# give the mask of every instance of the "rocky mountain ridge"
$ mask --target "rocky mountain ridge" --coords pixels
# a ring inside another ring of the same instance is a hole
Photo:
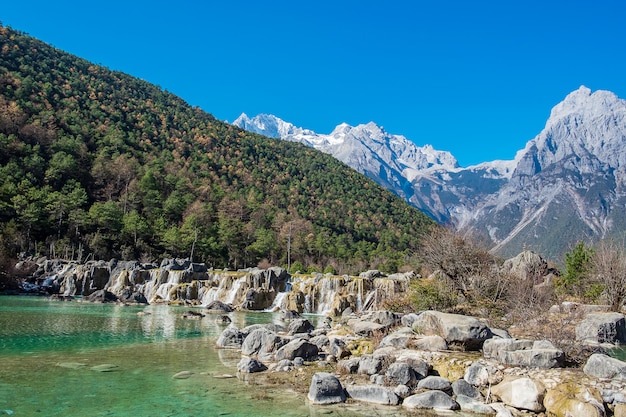
[[[453,225],[457,230],[474,235],[485,242],[496,252],[506,255],[517,253],[525,247],[533,249],[549,257],[558,259],[577,241],[592,242],[606,236],[623,236],[626,201],[624,163],[626,159],[626,101],[607,91],[593,91],[582,85],[553,108],[544,129],[509,161],[492,161],[465,168],[460,167],[451,153],[434,150],[430,145],[418,146],[403,136],[390,134],[372,122],[354,127],[342,123],[328,136],[297,127],[270,115],[261,115],[251,118],[243,114],[233,123],[248,130],[303,143],[330,154],[399,195],[441,223]]]

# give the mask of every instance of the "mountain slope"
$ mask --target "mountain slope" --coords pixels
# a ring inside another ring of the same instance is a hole
[[[215,266],[236,268],[255,265],[264,258],[273,264],[286,264],[295,261],[321,269],[331,266],[340,272],[380,266],[393,271],[401,258],[416,249],[416,238],[432,221],[413,207],[328,155],[302,145],[251,134],[223,122],[150,83],[90,63],[9,28],[0,26],[0,250],[34,252],[71,257],[155,258],[161,256],[193,257]]]
[[[294,127],[285,135],[276,130],[272,131],[283,139],[301,142],[331,154],[403,197],[439,222],[453,225],[460,231],[473,234],[490,245],[493,251],[508,255],[514,255],[527,247],[557,259],[578,240],[596,240],[606,236],[623,236],[626,224],[624,219],[626,142],[626,102],[608,91],[593,92],[584,86],[570,94],[554,108],[544,130],[510,161],[494,161],[460,169],[451,153],[435,151],[431,146],[418,147],[402,136],[388,134],[372,123],[355,127],[340,125],[329,135],[319,135]],[[255,129],[255,120],[243,115],[235,123],[246,122],[249,129]],[[263,119],[275,125],[286,123],[272,116],[262,115]]]
[[[567,96],[563,102],[554,107],[543,131],[518,153],[516,167],[509,181],[482,206],[483,216],[470,226],[488,233],[496,245],[496,249],[523,244],[542,248],[549,254],[557,253],[556,248],[563,250],[575,240],[595,240],[607,236],[623,236],[626,226],[624,218],[624,204],[626,200],[626,177],[624,167],[626,160],[626,102],[608,91],[598,91],[593,93],[584,86]]]

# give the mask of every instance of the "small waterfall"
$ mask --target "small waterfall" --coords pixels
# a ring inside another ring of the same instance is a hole
[[[237,300],[237,296],[242,286],[246,281],[246,276],[240,277],[234,277],[230,275],[223,275],[215,278],[219,282],[218,286],[210,285],[203,285],[198,292],[198,297],[202,305],[205,306],[212,302],[217,300],[234,306]],[[210,284],[210,281],[204,283]]]
[[[70,296],[75,294],[76,292],[76,284],[75,280],[73,276],[71,276],[65,279],[65,288],[63,294],[65,296]]]
[[[353,295],[356,291],[356,312],[361,312],[363,309],[363,294],[364,290],[363,285],[364,287],[363,279],[356,279],[351,281],[349,285],[348,292]]]
[[[246,277],[244,276],[235,281],[233,284],[231,289],[227,296],[225,301],[223,301],[227,304],[234,304],[236,296],[242,284],[246,282]]]
[[[269,312],[273,312],[277,309],[283,309],[284,307],[283,305],[286,298],[287,298],[288,292],[281,292],[277,293],[272,305],[267,309],[265,311]]]
[[[168,271],[163,271],[162,277],[164,274],[166,277],[166,281],[160,284],[156,290],[154,295],[154,299],[157,300],[170,301],[170,290],[177,286],[180,282],[180,278],[182,274],[182,271],[176,271],[170,270]]]
[[[162,274],[160,269],[151,269],[150,272],[150,279],[143,284],[139,286],[139,289],[144,295],[150,304],[155,300],[156,292],[159,287]]]
[[[333,303],[336,296],[345,285],[345,279],[342,277],[322,277],[314,288],[311,294],[312,298],[310,313],[323,315],[329,313],[332,309]]]

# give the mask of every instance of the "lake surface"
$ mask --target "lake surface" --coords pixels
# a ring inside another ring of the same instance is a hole
[[[362,404],[350,404],[331,406],[313,406],[308,404],[306,396],[280,387],[267,387],[224,375],[237,375],[236,366],[240,358],[240,352],[214,348],[215,340],[226,325],[216,323],[217,314],[194,320],[181,318],[186,308],[161,305],[131,306],[54,301],[38,297],[0,296],[0,415],[9,414],[17,416],[151,416],[347,416],[412,416],[399,407],[374,407]],[[235,326],[280,321],[278,313],[229,313]],[[185,371],[193,374],[185,379],[172,378],[176,374]]]

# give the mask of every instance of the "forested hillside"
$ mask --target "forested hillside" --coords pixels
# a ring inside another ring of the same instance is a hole
[[[428,217],[332,157],[302,145],[251,134],[224,123],[157,86],[73,56],[10,28],[0,26],[0,241],[4,257],[22,252],[77,259],[94,258],[157,259],[163,256],[190,257],[218,268],[255,266],[265,258],[269,264],[286,265],[288,261],[319,270],[334,268],[338,272],[352,272],[374,267],[392,271],[409,261],[424,228],[432,223]]]

